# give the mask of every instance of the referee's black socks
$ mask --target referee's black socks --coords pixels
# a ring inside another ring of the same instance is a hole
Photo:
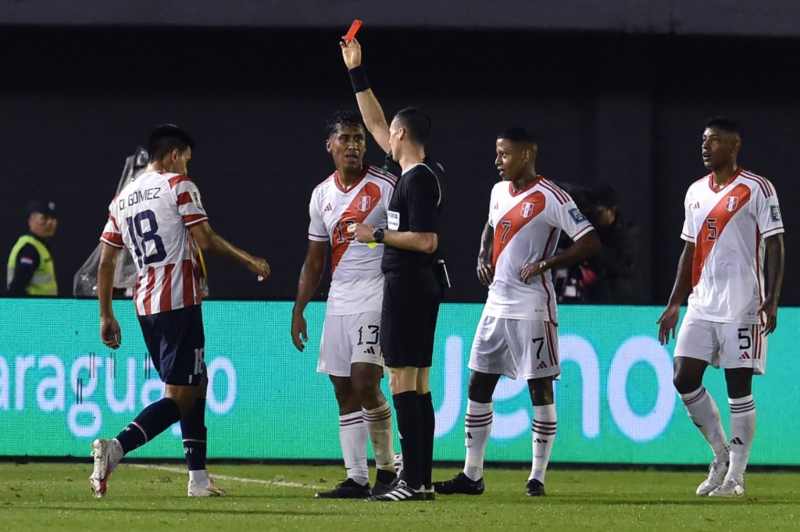
[[[410,488],[417,489],[422,486],[424,478],[423,473],[424,462],[423,435],[425,431],[425,425],[421,422],[423,414],[420,407],[421,403],[415,390],[392,395],[395,408],[403,458],[403,469],[402,476]]]
[[[432,487],[432,472],[433,452],[435,425],[435,417],[431,393],[427,393],[417,395],[421,417],[421,447],[422,451],[421,462],[421,479],[426,487]]]

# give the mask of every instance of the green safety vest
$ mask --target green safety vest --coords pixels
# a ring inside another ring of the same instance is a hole
[[[7,267],[7,287],[9,287],[13,279],[18,254],[23,247],[27,244],[31,244],[37,251],[39,255],[39,265],[26,289],[26,294],[34,296],[56,296],[58,293],[58,289],[54,264],[51,254],[47,247],[38,239],[30,235],[23,235],[18,240],[13,247],[9,256]]]

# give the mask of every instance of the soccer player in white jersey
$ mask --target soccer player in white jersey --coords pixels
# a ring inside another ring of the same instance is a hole
[[[534,138],[524,128],[511,128],[499,135],[496,142],[496,166],[502,180],[493,187],[490,201],[489,218],[483,230],[477,268],[479,280],[489,287],[488,298],[474,337],[469,364],[471,370],[465,426],[465,445],[467,449],[464,470],[451,480],[434,483],[435,491],[442,494],[466,493],[478,495],[484,492],[483,467],[485,451],[491,431],[493,415],[492,395],[501,375],[514,379],[523,376],[528,382],[534,413],[532,423],[532,467],[526,487],[529,496],[543,496],[546,471],[556,433],[557,421],[553,392],[553,379],[560,374],[558,347],[556,301],[550,270],[573,264],[598,252],[601,244],[591,225],[568,194],[551,181],[536,173],[535,165],[538,148]],[[575,242],[561,254],[553,255],[562,230]]]
[[[229,243],[212,230],[197,187],[187,174],[187,165],[192,156],[193,141],[185,131],[173,125],[162,125],[153,130],[148,143],[150,163],[145,172],[121,190],[110,204],[108,220],[100,238],[102,245],[98,276],[98,295],[100,303],[100,333],[103,343],[114,350],[121,345],[121,332],[112,307],[113,279],[116,261],[121,249],[127,247],[136,262],[138,278],[133,297],[138,318],[152,362],[165,386],[164,397],[148,406],[113,439],[97,439],[92,444],[94,467],[90,480],[91,489],[97,498],[106,495],[109,477],[124,455],[147,443],[174,423],[180,421],[185,455],[189,473],[188,496],[215,496],[223,493],[213,485],[206,469],[206,445],[205,404],[207,376],[205,363],[199,268],[194,247],[233,258],[264,279],[270,275],[270,267],[264,259],[255,257]]]
[[[659,319],[659,339],[664,345],[674,333],[681,305],[688,295],[688,309],[680,328],[674,353],[674,383],[691,419],[715,452],[708,476],[696,489],[699,496],[736,496],[744,494],[744,476],[755,431],[755,407],[751,387],[753,374],[762,374],[766,371],[767,335],[776,329],[778,304],[783,280],[784,263],[783,226],[776,190],[770,181],[739,166],[737,160],[741,142],[738,126],[727,118],[716,118],[708,122],[702,136],[701,150],[703,163],[710,173],[691,184],[684,199],[685,219],[681,236],[685,242],[669,304]],[[708,364],[725,369],[728,396],[731,438],[727,441],[716,402],[702,385],[703,374]]]
[[[380,343],[383,276],[381,269],[383,244],[370,245],[353,240],[352,225],[365,222],[385,229],[388,204],[397,180],[392,174],[365,164],[366,134],[359,115],[349,112],[338,112],[328,123],[326,147],[332,157],[336,170],[313,190],[309,206],[308,250],[299,279],[296,300],[292,315],[292,341],[301,352],[307,339],[307,324],[302,312],[318,289],[325,264],[328,246],[331,250],[332,276],[321,340],[317,371],[330,375],[339,409],[339,437],[348,478],[331,490],[319,492],[315,496],[326,498],[364,498],[385,493],[395,478],[393,459],[391,410],[380,388],[383,371],[383,357]],[[372,442],[377,468],[375,486],[369,490],[366,444],[368,436]]]

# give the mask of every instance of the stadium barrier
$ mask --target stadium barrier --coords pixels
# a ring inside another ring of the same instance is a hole
[[[122,328],[122,347],[113,353],[99,342],[97,302],[89,300],[44,299],[40,300],[0,299],[0,425],[4,428],[0,456],[85,456],[94,436],[112,436],[144,406],[160,397],[163,386],[149,363],[131,302],[115,301],[115,309]],[[702,464],[711,454],[686,415],[672,387],[671,347],[657,344],[655,323],[660,307],[561,306],[558,330],[563,374],[556,386],[559,426],[553,461],[592,463]],[[203,304],[209,384],[207,423],[210,435],[210,458],[267,459],[334,459],[340,456],[337,411],[328,377],[314,372],[325,305],[313,302],[306,312],[311,340],[304,353],[296,352],[289,338],[291,302],[213,302]],[[799,465],[800,457],[790,443],[799,432],[800,363],[791,340],[800,320],[800,309],[781,309],[778,332],[769,337],[770,362],[766,376],[756,378],[754,390],[758,413],[757,436],[750,462],[765,465]],[[469,350],[482,304],[443,304],[439,317],[431,382],[436,412],[436,459],[463,460],[463,431]],[[525,381],[502,379],[494,396],[495,420],[486,459],[496,461],[530,461],[530,402]],[[182,456],[178,425],[134,453],[136,457],[177,458]],[[710,370],[704,383],[718,401],[726,427],[728,418],[722,373]]]

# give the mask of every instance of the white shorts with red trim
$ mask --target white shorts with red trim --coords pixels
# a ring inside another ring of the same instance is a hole
[[[367,363],[384,367],[384,362],[380,342],[381,311],[373,311],[358,314],[346,315],[326,315],[323,327],[320,351],[317,367],[317,372],[340,377],[349,377],[351,373],[351,363]]]
[[[764,374],[766,370],[767,348],[767,337],[763,335],[763,326],[749,323],[724,323],[705,320],[694,317],[689,313],[684,318],[678,334],[674,355],[703,360],[714,367],[726,369],[743,368],[752,368],[755,374]]]
[[[560,368],[556,327],[552,322],[543,320],[525,320],[495,317],[483,314],[477,327],[471,350],[469,368],[480,373],[504,375],[514,380],[523,375],[526,380],[559,376]]]

